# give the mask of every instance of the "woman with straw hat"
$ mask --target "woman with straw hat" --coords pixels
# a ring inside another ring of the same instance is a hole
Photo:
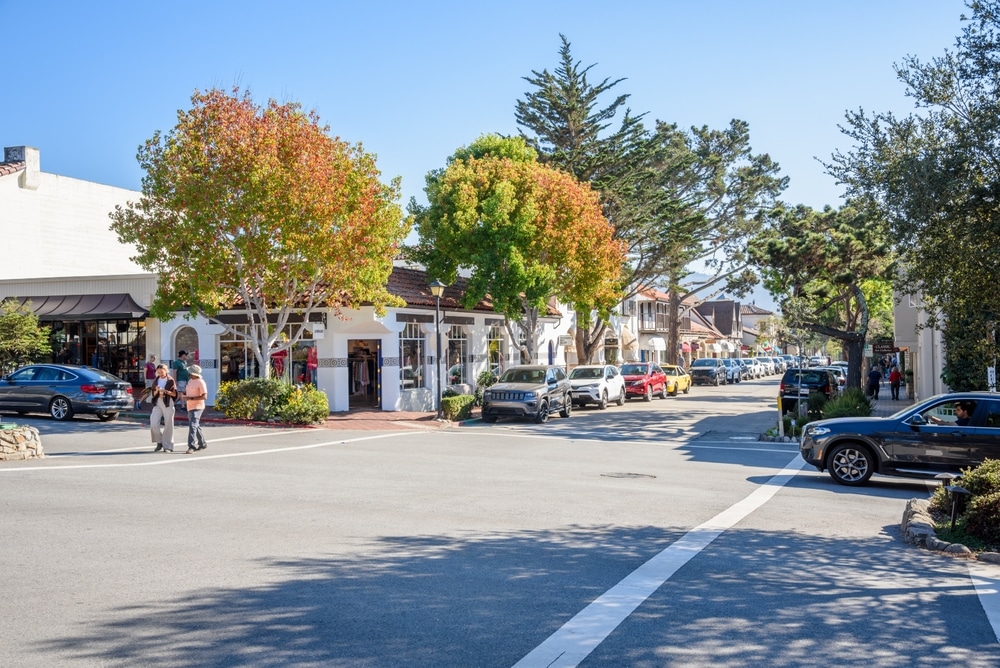
[[[187,454],[206,449],[207,445],[201,426],[201,418],[206,406],[207,392],[207,387],[202,377],[202,368],[197,365],[192,365],[187,370],[190,377],[184,392],[186,402],[189,425]]]

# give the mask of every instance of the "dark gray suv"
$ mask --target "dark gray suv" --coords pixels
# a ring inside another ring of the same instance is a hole
[[[563,417],[570,417],[572,408],[571,385],[565,372],[561,367],[546,365],[521,365],[509,368],[501,375],[497,383],[486,389],[483,395],[482,418],[484,422],[493,423],[501,416],[524,417],[532,418],[536,423],[543,423],[547,421],[550,414],[557,412]]]

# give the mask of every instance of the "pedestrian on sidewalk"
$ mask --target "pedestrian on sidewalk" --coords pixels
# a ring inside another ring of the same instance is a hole
[[[184,396],[187,409],[189,428],[187,441],[188,447],[186,454],[190,454],[207,448],[207,443],[201,427],[201,418],[205,410],[207,395],[207,387],[202,377],[202,368],[198,365],[191,365],[187,370],[190,376],[184,392]]]
[[[173,452],[173,438],[174,418],[177,395],[175,380],[169,376],[167,365],[162,363],[156,366],[156,378],[152,387],[150,398],[152,409],[150,417],[150,431],[152,442],[156,445],[154,452],[164,451]]]
[[[189,378],[189,374],[187,362],[187,355],[186,351],[182,350],[178,352],[177,357],[171,364],[171,368],[174,373],[174,377],[177,389],[179,393],[178,409],[183,411],[185,408],[182,398]]]
[[[889,373],[889,377],[891,396],[893,400],[899,400],[900,388],[901,382],[903,377],[897,365],[894,365]]]
[[[153,384],[156,378],[156,360],[155,355],[150,355],[148,360],[145,364],[144,373],[145,386],[138,403],[136,407],[141,407],[143,400],[151,401],[151,393]]]
[[[882,375],[879,370],[878,366],[873,365],[871,370],[868,375],[868,395],[877,401],[878,399],[880,383],[882,379]]]

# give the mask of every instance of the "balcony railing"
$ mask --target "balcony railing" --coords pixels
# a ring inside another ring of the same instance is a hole
[[[655,314],[653,315],[643,315],[638,320],[638,325],[640,332],[667,332],[669,319],[668,314]]]

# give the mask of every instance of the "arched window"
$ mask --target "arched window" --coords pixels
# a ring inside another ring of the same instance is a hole
[[[187,352],[187,364],[195,364],[200,358],[198,338],[196,330],[189,326],[183,326],[177,330],[174,337],[173,358],[176,359],[180,351]]]
[[[463,327],[453,324],[449,329],[448,334],[449,341],[447,355],[448,370],[446,378],[448,384],[462,384],[471,382],[467,368],[468,358],[468,339]]]

